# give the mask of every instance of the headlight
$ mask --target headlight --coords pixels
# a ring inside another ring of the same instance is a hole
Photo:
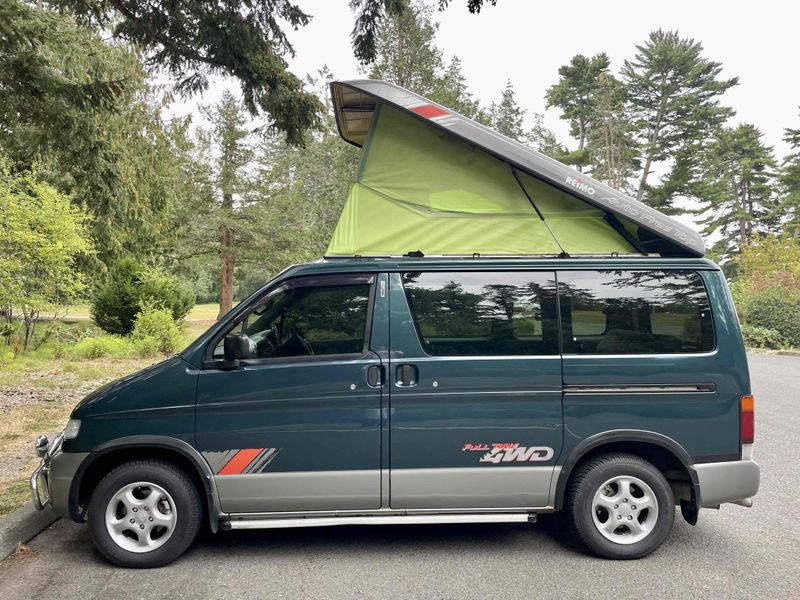
[[[67,423],[64,430],[63,435],[64,440],[71,440],[77,437],[80,429],[81,421],[76,419],[70,419]]]

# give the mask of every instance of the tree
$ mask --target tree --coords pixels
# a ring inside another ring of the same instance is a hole
[[[308,24],[310,16],[289,0],[256,0],[245,3],[234,0],[222,0],[218,2],[200,2],[193,0],[154,0],[146,3],[133,0],[52,0],[50,4],[75,15],[81,23],[88,24],[100,31],[111,31],[114,36],[143,50],[146,67],[166,70],[176,81],[176,88],[180,93],[189,94],[206,91],[212,75],[232,76],[240,82],[244,104],[253,115],[261,113],[268,117],[270,126],[285,133],[289,141],[299,144],[305,131],[318,126],[320,106],[316,97],[303,89],[302,81],[288,70],[285,56],[294,54],[294,50],[284,30],[286,26],[296,29]]]
[[[172,143],[160,117],[160,102],[146,83],[147,76],[134,53],[119,44],[108,44],[68,16],[28,6],[11,0],[0,8],[0,144],[11,159],[11,171],[23,173],[37,165],[38,176],[70,196],[74,204],[90,213],[96,258],[107,265],[119,254],[144,256],[170,232],[164,211],[177,200],[178,175],[173,168]]]
[[[364,65],[372,64],[378,56],[377,43],[380,28],[387,17],[396,17],[402,15],[408,4],[408,0],[350,0],[351,9],[356,13],[356,21],[351,37],[356,58]],[[480,12],[484,4],[483,0],[467,0],[467,7],[470,13],[475,14]],[[448,7],[450,0],[439,0],[439,11],[443,11]],[[496,5],[497,0],[484,0],[492,6]]]
[[[761,139],[762,133],[752,124],[742,124],[735,128],[724,128],[704,152],[700,168],[699,181],[694,187],[695,194],[702,202],[701,208],[694,213],[707,215],[700,223],[705,225],[704,233],[709,235],[719,231],[730,237],[728,246],[742,252],[758,232],[766,232],[775,222],[770,218],[774,201],[773,184],[776,164],[771,147],[766,147]]]
[[[534,124],[527,136],[527,141],[534,149],[555,159],[564,161],[568,154],[567,150],[557,139],[555,133],[544,125],[544,115],[534,112],[532,115]]]
[[[780,188],[783,196],[780,203],[776,208],[776,217],[782,220],[785,231],[791,235],[800,236],[800,129],[792,129],[786,128],[783,140],[790,144],[791,151],[782,164],[780,172]]]
[[[608,73],[600,73],[597,78],[592,110],[587,121],[588,131],[588,139],[586,149],[590,163],[592,176],[607,183],[616,190],[625,190],[638,162],[637,148],[632,135],[630,122],[627,118],[624,89],[618,80]]]
[[[242,219],[241,210],[247,203],[246,195],[249,185],[246,170],[253,160],[253,150],[249,139],[250,133],[246,127],[247,121],[241,104],[231,93],[226,91],[220,102],[211,108],[206,108],[204,112],[211,125],[210,134],[211,145],[218,152],[213,171],[214,200],[220,262],[219,283],[220,308],[218,318],[229,312],[233,305],[233,285],[237,246],[243,242],[243,230],[241,226],[247,219]]]
[[[87,215],[72,205],[68,197],[45,183],[39,181],[35,171],[16,176],[11,174],[8,159],[0,157],[0,232],[0,254],[4,258],[0,263],[0,306],[10,322],[16,309],[21,313],[24,329],[24,349],[28,348],[35,331],[35,326],[41,311],[49,308],[55,310],[66,304],[84,290],[83,278],[77,269],[78,258],[91,252],[91,244],[86,227]]]
[[[527,137],[524,127],[524,119],[526,110],[521,108],[517,102],[513,85],[510,79],[508,79],[505,87],[501,93],[500,101],[497,103],[493,102],[489,110],[489,116],[492,127],[500,133],[512,139],[519,141],[524,141]]]
[[[474,117],[480,110],[479,104],[473,100],[468,90],[461,69],[461,62],[456,56],[448,63],[445,59],[442,51],[435,42],[439,24],[433,21],[433,9],[419,0],[410,4],[399,14],[390,17],[383,21],[376,35],[376,54],[369,72],[369,78],[386,80],[436,101],[468,117]]]
[[[418,1],[409,5],[399,14],[386,19],[377,32],[375,61],[372,65],[369,74],[369,78],[386,80],[423,95],[430,95],[438,86],[437,80],[443,69],[444,64],[442,51],[434,44],[439,24],[432,21],[432,8]]]
[[[578,147],[571,161],[580,172],[589,161],[589,156],[584,151],[589,135],[589,125],[597,113],[598,87],[598,80],[601,75],[608,75],[610,60],[604,52],[591,57],[579,54],[574,56],[568,65],[563,65],[559,69],[560,80],[546,91],[547,108],[558,107],[562,110],[561,118],[570,121],[570,134],[578,140]]]
[[[351,184],[355,181],[361,152],[353,145],[342,143],[337,130],[332,106],[327,95],[328,86],[333,77],[325,66],[315,78],[309,78],[309,86],[316,89],[326,108],[322,129],[310,135],[302,149],[289,145],[274,137],[265,139],[258,149],[256,179],[257,183],[253,193],[258,200],[253,207],[255,219],[264,230],[263,237],[269,240],[269,247],[263,254],[267,257],[247,270],[256,277],[251,286],[290,263],[314,259],[323,255],[340,216]]]
[[[734,112],[729,108],[719,105],[719,97],[728,89],[738,83],[738,78],[718,79],[722,65],[702,57],[703,45],[689,38],[681,38],[677,31],[664,31],[660,29],[651,33],[647,41],[637,47],[638,52],[632,61],[625,60],[621,73],[630,105],[636,137],[641,147],[643,165],[636,194],[637,199],[656,205],[651,195],[646,195],[649,189],[648,180],[656,163],[667,162],[676,152],[692,147],[712,134]],[[658,208],[669,208],[672,197],[659,197]],[[669,169],[665,177],[667,181],[677,173]]]
[[[304,89],[302,81],[288,70],[286,58],[295,54],[285,30],[287,26],[295,30],[308,24],[312,17],[290,0],[267,0],[202,2],[194,0],[152,0],[148,2],[133,0],[50,0],[49,4],[74,15],[83,23],[91,25],[97,31],[111,31],[114,36],[142,49],[148,67],[167,70],[176,81],[176,88],[180,93],[191,94],[206,91],[212,75],[232,76],[240,82],[243,101],[252,116],[261,114],[269,119],[270,128],[285,133],[287,141],[294,144],[301,143],[307,131],[319,127],[322,107],[314,94]],[[350,5],[356,16],[355,25],[351,35],[355,56],[365,65],[372,63],[377,55],[376,44],[378,30],[383,20],[403,13],[408,0],[351,0]],[[480,12],[484,0],[467,0],[469,12]],[[440,0],[440,11],[447,6],[448,0]]]

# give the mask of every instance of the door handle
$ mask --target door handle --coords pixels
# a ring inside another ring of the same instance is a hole
[[[416,385],[418,381],[418,370],[415,365],[407,364],[397,365],[395,376],[396,385],[403,387],[411,387]]]
[[[383,365],[371,365],[367,370],[367,386],[374,388],[378,388],[383,386],[385,382],[385,371]]]

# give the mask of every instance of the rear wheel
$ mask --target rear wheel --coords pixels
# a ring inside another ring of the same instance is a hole
[[[102,479],[92,494],[88,509],[88,520],[91,537],[99,551],[110,561],[120,566],[144,568],[163,566],[178,558],[188,547],[197,535],[202,520],[202,504],[194,484],[184,471],[170,463],[158,461],[133,461],[117,467]]]
[[[566,501],[567,518],[574,534],[591,552],[605,558],[630,559],[643,557],[658,548],[670,531],[674,520],[674,500],[671,488],[661,472],[650,463],[634,455],[624,454],[608,454],[591,459],[579,467],[570,479]]]

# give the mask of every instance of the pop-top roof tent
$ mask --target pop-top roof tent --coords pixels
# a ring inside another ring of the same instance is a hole
[[[332,82],[331,89],[339,133],[346,141],[363,148],[359,170],[325,256],[329,257],[358,256],[368,257],[397,256],[420,252],[425,255],[618,255],[704,256],[703,238],[685,225],[571,168],[429,100],[390,83],[374,80]]]

